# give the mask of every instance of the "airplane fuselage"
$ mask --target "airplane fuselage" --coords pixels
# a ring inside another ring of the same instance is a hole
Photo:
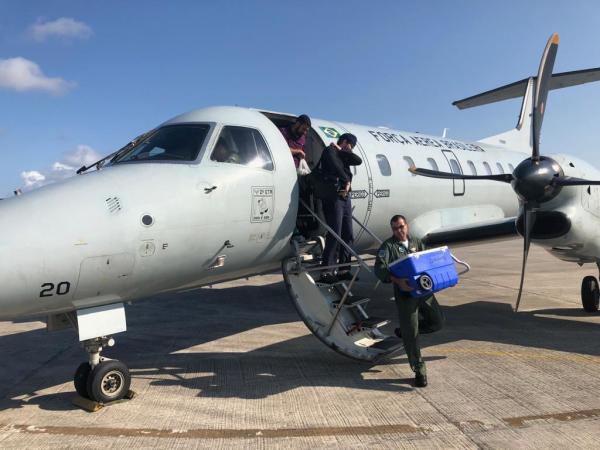
[[[121,162],[0,202],[0,278],[3,288],[0,294],[0,319],[56,313],[142,298],[156,293],[188,289],[276,269],[293,252],[289,242],[296,224],[299,190],[295,167],[286,143],[276,125],[260,111],[241,108],[217,107],[198,110],[176,117],[161,126],[204,124],[210,128],[195,161],[142,161]],[[313,119],[312,136],[326,145],[346,131],[359,137],[355,151],[364,161],[355,170],[351,194],[355,216],[381,238],[389,236],[389,218],[400,212],[408,218],[412,233],[420,236],[500,222],[518,216],[519,204],[509,184],[481,181],[433,180],[410,174],[409,165],[467,173],[510,173],[528,154],[479,143],[466,143],[414,133]],[[561,247],[552,253],[564,259],[591,262],[600,252],[600,238],[592,225],[600,218],[600,190],[570,186],[544,208],[563,209],[572,226],[562,235],[537,241],[549,248]],[[272,159],[270,169],[211,160],[212,151],[225,127],[253,129],[262,135]],[[598,177],[597,171],[582,161],[559,155],[561,166],[576,176]],[[377,247],[377,242],[361,229],[355,228],[355,247],[359,252]]]

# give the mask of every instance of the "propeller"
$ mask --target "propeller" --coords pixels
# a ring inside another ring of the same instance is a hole
[[[519,198],[522,206],[523,230],[524,243],[520,283],[517,299],[514,310],[518,311],[521,299],[527,261],[531,240],[531,234],[536,221],[536,211],[541,204],[555,198],[565,186],[594,185],[600,185],[600,181],[594,181],[573,177],[565,176],[562,168],[554,159],[541,155],[539,149],[541,129],[546,108],[546,103],[554,64],[560,38],[555,32],[549,39],[544,50],[535,82],[536,89],[532,111],[532,153],[530,157],[522,161],[511,174],[487,175],[468,175],[438,171],[413,167],[408,168],[412,174],[435,178],[463,180],[489,180],[510,183],[513,189]]]

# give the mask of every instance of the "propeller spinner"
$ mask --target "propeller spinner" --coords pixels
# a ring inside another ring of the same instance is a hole
[[[541,129],[546,108],[546,101],[560,37],[555,33],[549,39],[541,59],[537,77],[535,79],[536,92],[532,112],[532,156],[524,160],[516,167],[512,174],[486,175],[467,175],[437,171],[413,167],[409,169],[413,174],[436,178],[471,180],[489,180],[510,183],[521,201],[522,209],[524,243],[521,275],[518,295],[514,310],[518,311],[521,299],[527,259],[531,240],[531,232],[536,220],[536,209],[539,205],[556,197],[564,186],[589,185],[599,185],[600,181],[594,181],[565,176],[563,170],[557,162],[551,158],[540,155],[539,149]]]

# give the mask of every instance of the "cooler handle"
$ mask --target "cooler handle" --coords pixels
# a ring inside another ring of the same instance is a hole
[[[465,268],[466,269],[458,273],[458,275],[462,275],[470,271],[470,267],[471,268],[469,264],[465,262],[460,260],[453,255],[451,254],[452,259],[458,264],[464,266]]]

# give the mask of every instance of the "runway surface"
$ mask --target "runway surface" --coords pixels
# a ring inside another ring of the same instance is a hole
[[[430,385],[423,390],[412,387],[412,374],[402,354],[373,366],[338,356],[308,332],[289,300],[280,275],[254,277],[178,295],[166,295],[134,303],[127,308],[128,332],[115,336],[117,345],[103,354],[129,364],[138,398],[90,413],[73,406],[72,374],[85,357],[72,329],[48,334],[42,321],[0,322],[0,448],[232,448],[292,447],[297,448],[588,448],[600,446],[600,315],[583,313],[579,297],[581,279],[586,275],[598,275],[596,267],[564,263],[533,246],[530,256],[521,313],[514,314],[510,306],[516,299],[523,242],[516,240],[456,249],[456,255],[474,266],[457,287],[437,295],[447,319],[443,331],[422,337],[423,353],[427,362]],[[389,286],[373,291],[374,279],[363,275],[355,293],[371,296],[370,312],[397,320]]]

